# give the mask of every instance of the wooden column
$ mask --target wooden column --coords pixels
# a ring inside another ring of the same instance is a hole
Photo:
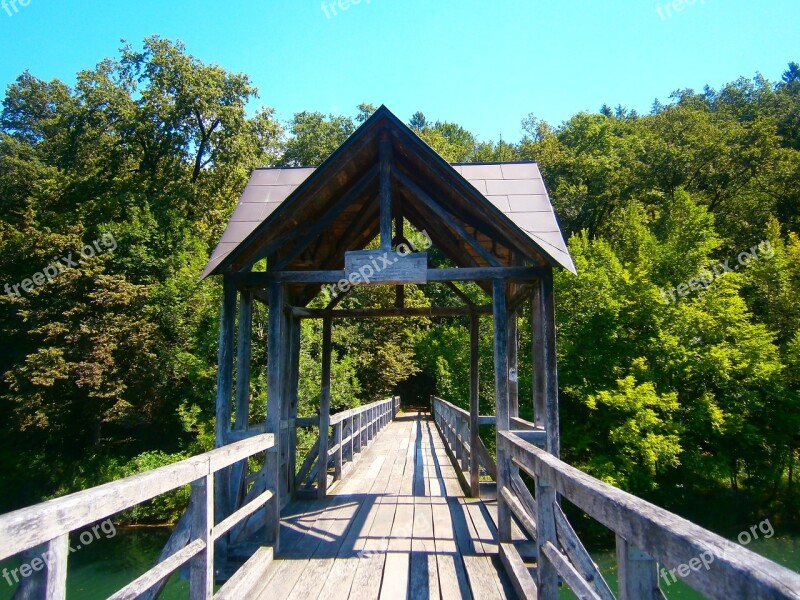
[[[531,297],[532,356],[533,378],[533,398],[534,420],[536,427],[546,428],[546,368],[544,334],[544,314],[542,300],[542,285],[540,281],[535,284]]]
[[[318,497],[323,500],[327,493],[327,473],[330,425],[330,411],[331,395],[330,391],[331,377],[332,331],[332,321],[329,317],[323,320],[322,365],[321,397],[320,412],[320,428],[318,470]]]
[[[282,284],[273,281],[268,287],[268,303],[269,307],[268,324],[267,387],[267,405],[266,426],[267,432],[273,433],[278,444],[280,439],[281,412],[282,374],[283,327],[285,320],[282,314],[282,310],[284,303],[284,292]],[[267,487],[275,492],[274,504],[278,509],[278,515],[282,503],[281,492],[283,487],[280,482],[282,470],[281,465],[280,448],[278,447],[268,457],[270,463],[267,472]],[[277,545],[279,541],[279,521],[268,517],[266,538]],[[274,509],[269,516],[274,517],[276,511]]]
[[[616,535],[616,554],[617,558],[619,590],[618,595],[619,600],[661,600],[663,596],[659,587],[657,564],[653,558],[631,545],[621,536]]]
[[[253,293],[248,291],[242,291],[240,295],[236,369],[236,390],[235,429],[240,430],[246,430],[249,422],[251,352],[253,302]]]
[[[288,434],[289,448],[288,455],[289,459],[288,464],[290,491],[294,495],[295,487],[295,475],[297,471],[297,428],[296,424],[299,395],[299,382],[301,331],[301,321],[297,319],[290,319],[291,345],[289,372],[289,407]]]
[[[391,179],[391,142],[388,132],[382,132],[379,143],[380,167],[380,235],[381,249],[384,251],[391,251],[392,241],[392,202]]]
[[[250,379],[253,302],[253,292],[242,291],[239,296],[239,313],[236,364],[236,395],[234,431],[246,431],[249,423],[250,397]],[[232,510],[237,510],[244,495],[248,461],[244,460],[231,467],[230,486],[230,501]]]
[[[518,356],[518,316],[515,310],[509,314],[508,325],[509,385],[509,412],[511,417],[519,417],[519,379]]]
[[[547,432],[547,451],[560,458],[560,431],[558,387],[556,341],[555,306],[554,296],[553,275],[551,270],[542,280],[542,301],[544,344],[544,352],[546,367],[546,393],[545,424]]]
[[[470,489],[472,497],[478,498],[480,494],[479,478],[480,474],[479,469],[480,465],[479,456],[477,449],[479,441],[479,416],[480,412],[479,391],[479,334],[480,318],[478,314],[473,312],[470,318],[470,465],[469,469],[470,475]]]
[[[231,425],[233,393],[233,378],[237,291],[233,279],[227,274],[223,279],[222,303],[220,318],[220,328],[218,346],[218,358],[215,442],[216,447],[221,447],[226,444]],[[231,492],[231,471],[226,469],[219,472],[214,479],[214,488],[206,491],[211,503],[216,507],[210,518],[213,520],[216,515],[220,520],[230,515],[233,511]],[[226,539],[219,539],[220,558],[224,560],[227,554]]]
[[[509,431],[510,423],[509,388],[508,335],[508,318],[506,292],[506,282],[502,280],[493,280],[494,347],[496,409],[496,432]],[[511,514],[509,506],[502,496],[498,494],[498,534],[500,543],[508,543],[512,542],[511,531]],[[497,447],[497,485],[498,493],[505,486],[510,486],[510,459],[503,449],[503,445],[498,440]]]

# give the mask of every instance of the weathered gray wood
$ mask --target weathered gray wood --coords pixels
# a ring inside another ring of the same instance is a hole
[[[480,494],[480,463],[477,448],[479,436],[479,417],[480,410],[479,387],[479,334],[480,318],[477,313],[473,312],[470,319],[470,413],[469,418],[470,440],[470,488],[471,496],[477,498]]]
[[[327,464],[329,448],[330,416],[331,390],[330,392],[331,380],[332,325],[331,318],[323,320],[322,367],[320,418],[319,455],[318,466],[318,498],[323,499],[327,493]]]
[[[536,540],[536,529],[535,516],[530,514],[524,507],[520,501],[512,491],[508,487],[504,487],[499,490],[498,496],[502,496],[504,500],[508,505],[512,513],[521,525],[523,530],[532,540]]]
[[[506,304],[506,281],[496,279],[493,283],[494,329],[494,338],[496,429],[498,434],[509,429],[510,422],[509,341],[509,331],[508,316]],[[509,508],[502,497],[498,497],[498,530],[500,543],[511,542],[511,513]],[[497,443],[497,478],[498,490],[510,484],[510,462],[501,446]]]
[[[527,486],[520,476],[518,471],[511,475],[511,488],[527,513],[535,520],[537,519],[537,507],[536,502]]]
[[[370,318],[428,317],[461,316],[467,316],[475,312],[482,314],[491,314],[492,308],[487,306],[473,309],[466,307],[444,307],[410,308],[348,309],[331,310],[304,308],[293,308],[292,312],[295,317],[305,319],[321,319],[329,317],[335,319]]]
[[[550,564],[552,564],[558,573],[573,592],[580,600],[601,600],[599,595],[595,591],[583,578],[582,576],[569,561],[552,543],[548,541],[543,545],[542,550]],[[646,600],[646,597],[635,596],[638,599]]]
[[[428,282],[490,281],[496,279],[520,282],[539,280],[550,268],[548,267],[474,267],[429,269],[426,278]],[[257,290],[276,282],[304,284],[335,284],[344,279],[345,270],[304,270],[300,271],[275,271],[242,273],[231,276],[239,289],[252,289]]]
[[[244,291],[240,293],[236,369],[236,394],[235,427],[240,430],[247,429],[249,418],[250,388],[250,374],[253,301],[252,292]]]
[[[522,439],[541,448],[546,449],[547,439],[547,433],[542,430],[529,430],[526,429],[522,430],[510,430],[516,435]]]
[[[212,600],[214,589],[214,545],[212,532],[214,523],[214,500],[213,496],[214,484],[214,476],[210,474],[205,477],[192,483],[192,494],[196,496],[195,507],[192,524],[192,537],[196,540],[200,540],[205,545],[204,549],[192,558],[190,569],[190,600]]]
[[[277,495],[276,505],[280,506],[283,500],[281,497],[282,479],[280,443],[281,428],[282,380],[283,374],[282,370],[283,330],[285,320],[282,313],[284,304],[284,291],[282,283],[274,282],[268,286],[269,298],[267,356],[267,409],[266,420],[267,430],[274,435],[278,448],[273,459],[277,463],[274,469],[269,469],[266,473],[266,487],[275,491]],[[272,541],[276,546],[279,542],[279,524],[267,518],[266,527],[266,538]]]
[[[295,482],[295,474],[297,470],[297,425],[296,421],[298,408],[299,392],[301,337],[301,323],[300,319],[289,318],[291,339],[289,361],[288,385],[289,389],[288,395],[289,409],[288,440],[289,444],[288,453],[288,479],[290,483],[290,493],[294,494]]]
[[[548,544],[558,544],[554,514],[554,509],[556,505],[556,496],[555,489],[543,478],[537,476],[535,485],[537,513],[536,525],[537,535],[536,539],[538,556],[537,571],[537,585],[540,600],[556,600],[558,596],[558,574],[555,564],[544,552],[544,547]]]
[[[517,594],[518,598],[523,599],[533,599],[537,598],[537,587],[527,567],[523,561],[514,545],[510,543],[501,543],[499,547],[501,559],[506,571]]]
[[[560,429],[557,367],[555,310],[553,276],[551,271],[542,278],[543,329],[544,335],[544,350],[546,365],[546,413],[545,428],[547,432],[547,450],[556,457],[560,457]]]
[[[542,301],[542,284],[540,280],[534,284],[531,297],[532,356],[533,368],[533,394],[534,422],[537,427],[542,429],[546,428],[546,398],[547,390],[544,321],[544,311]]]
[[[157,564],[157,565],[111,596],[107,600],[136,600],[160,584],[164,584],[173,573],[183,565],[205,551],[206,547],[203,540],[197,539]],[[48,595],[48,600],[52,597]]]
[[[233,378],[237,291],[235,285],[230,276],[225,276],[223,280],[222,304],[220,318],[220,329],[218,347],[218,362],[216,408],[216,427],[215,444],[217,448],[224,446],[231,428],[233,393]],[[231,476],[236,473],[225,472],[218,475],[215,479],[215,490],[214,497],[217,513],[227,515],[232,509],[233,500],[231,487],[235,485]],[[222,557],[226,555],[225,541],[221,541],[220,550]]]
[[[509,418],[515,418],[519,417],[519,376],[518,353],[518,317],[515,311],[509,311],[508,322],[508,358],[509,380]]]
[[[273,500],[266,505],[265,516],[264,543],[272,547],[277,551],[280,547],[280,525],[281,505],[279,497],[273,497]],[[264,471],[265,471],[267,485],[274,485],[277,479],[279,471],[279,454],[278,449],[274,447],[267,451]],[[277,492],[277,487],[271,487],[273,493]]]
[[[273,435],[262,435],[157,469],[49,501],[0,516],[0,560],[4,559],[101,520],[165,493],[181,487],[272,446],[274,442]]]
[[[343,422],[339,422],[334,427],[334,444],[336,448],[334,454],[334,480],[342,480],[343,457],[342,444],[343,426]]]
[[[408,177],[399,171],[395,170],[392,174],[396,180],[421,202],[459,236],[461,240],[469,245],[486,263],[489,267],[496,267],[500,266],[499,260],[487,250],[471,235],[467,231],[460,221],[456,218],[442,206],[427,194],[424,190]]]
[[[476,450],[479,457],[480,464],[485,468],[486,472],[491,478],[492,480],[497,481],[497,466],[484,444],[482,440],[478,438],[475,450]]]
[[[271,490],[267,490],[240,508],[231,515],[218,523],[213,529],[212,539],[217,540],[234,526],[244,519],[248,517],[261,508],[268,502],[274,499],[274,492]]]
[[[214,600],[241,600],[245,598],[252,598],[254,594],[259,592],[268,569],[274,558],[273,547],[261,547],[256,552],[214,596]]]
[[[45,588],[47,600],[66,600],[66,591],[67,571],[69,548],[69,534],[64,534],[52,540],[47,545],[47,551],[48,560],[46,566],[46,579]]]
[[[616,535],[616,552],[618,571],[618,582],[619,600],[662,600],[663,596],[659,588],[658,567],[652,557],[631,545],[622,536]]]
[[[316,220],[308,228],[304,228],[302,236],[291,249],[281,256],[280,261],[274,266],[274,270],[281,270],[302,253],[313,242],[319,238],[320,234],[330,227],[332,221],[346,208],[362,195],[368,186],[372,184],[378,174],[378,166],[367,170],[354,185],[334,203]]]
[[[419,284],[427,284],[427,267],[428,255],[424,252],[402,255],[395,252],[382,250],[370,250],[350,251],[345,254],[345,272],[343,280],[355,285],[385,285],[414,283]],[[404,309],[395,307],[395,311],[401,311]]]
[[[554,511],[558,541],[572,563],[586,582],[590,585],[596,594],[603,600],[616,600],[612,591],[596,565],[576,534],[561,508],[557,505]]]
[[[466,306],[471,307],[475,307],[476,305],[471,298],[458,287],[454,282],[449,281],[444,283],[449,289],[455,293],[458,298],[462,300]]]
[[[387,133],[383,132],[379,142],[380,189],[380,240],[381,248],[386,251],[391,250],[392,234],[392,161],[392,150],[391,141]]]
[[[650,503],[595,479],[531,444],[505,432],[499,441],[506,446],[516,462],[531,474],[552,483],[555,490],[593,518],[651,556],[668,570],[699,560],[702,555],[709,558],[709,569],[686,569],[685,582],[709,598],[800,598],[800,575]]]

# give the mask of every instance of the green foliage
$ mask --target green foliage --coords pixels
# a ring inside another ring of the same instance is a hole
[[[409,126],[449,162],[539,161],[580,275],[556,274],[563,456],[601,478],[670,505],[722,489],[750,492],[761,510],[781,510],[791,518],[800,502],[796,483],[800,449],[800,76],[793,62],[780,82],[740,79],[718,90],[680,91],[647,115],[605,105],[598,114],[579,113],[556,128],[529,115],[521,143],[482,141],[459,124],[413,115]],[[247,77],[194,59],[181,44],[154,36],[78,74],[74,86],[24,73],[6,90],[0,122],[0,273],[3,283],[15,284],[109,233],[117,245],[23,295],[0,293],[2,461],[0,511],[170,463],[214,446],[216,354],[221,290],[218,282],[197,280],[254,166],[319,166],[376,108],[363,102],[352,117],[299,111],[284,129],[268,107],[249,115],[246,108],[258,94]],[[466,408],[469,394],[468,323],[463,317],[337,321],[333,331],[332,406],[336,412],[392,394],[409,382],[422,381],[438,394]],[[307,417],[319,412],[321,337],[319,322],[304,321],[301,332],[299,414]],[[479,330],[481,413],[493,412],[492,321],[483,317]],[[701,277],[711,266],[756,248],[759,259],[668,301],[670,289]],[[173,521],[187,503],[185,489],[129,513],[130,522]],[[530,316],[520,319],[520,394],[522,415],[531,418]],[[405,306],[457,305],[462,301],[442,285],[406,286]],[[397,300],[391,286],[355,288],[340,305],[346,308],[389,307]],[[265,368],[252,368],[252,424],[263,421],[267,386]],[[254,307],[253,365],[266,365],[265,308]],[[462,288],[476,304],[488,301],[483,289],[473,284]],[[449,266],[439,249],[431,248],[431,263]],[[303,431],[297,445],[307,452],[314,439]]]

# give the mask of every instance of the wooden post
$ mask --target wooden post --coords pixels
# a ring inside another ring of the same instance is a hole
[[[353,433],[354,439],[354,449],[353,447],[354,455],[356,452],[360,453],[362,444],[362,416],[360,412],[355,415],[354,420],[354,429]]]
[[[547,274],[542,280],[542,301],[544,322],[543,326],[544,338],[544,350],[546,365],[546,412],[547,451],[560,458],[560,432],[557,367],[555,310],[553,278],[552,270]]]
[[[46,598],[49,600],[66,600],[67,567],[69,550],[69,534],[64,534],[50,541],[47,545],[46,584]]]
[[[291,328],[291,347],[289,377],[289,428],[288,432],[289,442],[289,463],[288,467],[289,473],[290,492],[294,495],[295,487],[295,477],[297,470],[297,428],[296,424],[299,395],[299,381],[301,333],[301,321],[297,319],[290,319]]]
[[[499,433],[510,429],[508,338],[508,318],[506,296],[506,282],[502,280],[493,280],[494,342],[495,379],[496,409],[496,430],[498,435],[497,446],[497,486],[498,492],[510,484],[510,460],[499,439]],[[498,494],[498,535],[500,543],[508,543],[512,542],[511,531],[511,511],[506,501]]]
[[[268,546],[273,546],[275,552],[279,551],[280,543],[280,496],[276,493],[272,500],[269,501],[265,507],[265,534],[264,543]],[[272,447],[267,452],[265,465],[269,482],[276,482],[279,471],[279,451],[277,447]],[[277,488],[269,487],[275,492]]]
[[[509,412],[511,417],[519,417],[519,380],[518,357],[518,316],[515,310],[509,314],[508,327],[509,369]]]
[[[330,409],[331,397],[330,393],[331,377],[332,327],[332,320],[326,317],[323,321],[322,367],[320,418],[320,436],[318,466],[318,497],[323,500],[327,493],[327,471],[329,444],[330,418]]]
[[[192,524],[192,538],[203,540],[206,545],[205,549],[192,559],[190,567],[190,600],[211,600],[214,592],[214,544],[212,533],[214,522],[214,504],[212,491],[214,487],[214,474],[210,474],[192,483],[192,493],[197,497],[194,505],[195,511]]]
[[[473,312],[470,318],[470,489],[472,497],[478,498],[480,494],[480,464],[477,449],[479,438],[479,415],[480,411],[479,392],[479,334],[480,318],[478,314]]]
[[[543,429],[546,427],[546,368],[544,334],[544,314],[542,300],[542,282],[540,281],[534,285],[531,300],[532,353],[533,373],[533,395],[534,421],[536,426]]]
[[[269,468],[267,472],[267,487],[275,492],[274,502],[278,508],[278,515],[282,501],[281,492],[283,487],[281,483],[282,473],[279,448],[281,417],[282,369],[281,353],[283,348],[282,339],[282,331],[285,320],[282,315],[283,301],[283,285],[277,282],[272,282],[268,288],[269,298],[267,376],[267,402],[266,431],[275,435],[276,444],[275,455],[272,459],[274,468]],[[279,521],[275,522],[267,519],[267,539],[279,540]],[[273,526],[276,531],[269,531]]]
[[[248,291],[242,291],[240,295],[236,369],[236,393],[235,426],[236,430],[246,430],[248,426],[250,397],[250,372],[253,304],[253,293]]]
[[[391,142],[388,132],[382,132],[380,138],[379,144],[380,176],[380,235],[381,249],[384,251],[391,251],[392,241],[392,217],[391,162]]]
[[[556,494],[554,488],[540,477],[535,477],[535,483],[537,536],[536,540],[538,555],[537,581],[538,595],[539,600],[558,600],[558,574],[555,567],[543,550],[544,543],[551,542],[557,549],[559,546],[555,522],[555,510]],[[498,474],[500,469],[498,460]]]
[[[231,276],[227,275],[223,277],[223,286],[218,347],[218,362],[216,408],[215,447],[221,447],[226,444],[231,425],[233,393],[234,339],[236,320],[237,289]],[[216,504],[216,514],[221,519],[230,515],[234,509],[231,494],[232,473],[229,468],[220,472],[214,480],[215,488],[207,491],[212,503]],[[219,544],[220,558],[225,559],[227,554],[226,539],[221,539]]]
[[[253,293],[248,291],[241,291],[239,298],[239,316],[237,342],[236,369],[236,398],[234,431],[246,431],[249,423],[250,394],[251,343],[252,335]],[[231,468],[230,483],[230,493],[231,511],[236,510],[239,506],[245,490],[245,480],[247,473],[247,460],[239,462]]]
[[[659,587],[657,563],[652,557],[631,545],[621,536],[616,535],[616,551],[618,570],[619,591],[618,596],[619,600],[661,600],[663,596]]]
[[[343,453],[342,449],[343,431],[343,421],[340,421],[334,425],[334,445],[336,449],[334,456],[334,479],[338,481],[342,479],[343,465]]]

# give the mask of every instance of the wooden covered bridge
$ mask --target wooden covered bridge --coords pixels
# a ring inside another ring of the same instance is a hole
[[[111,598],[155,598],[171,574],[181,569],[189,577],[191,598],[383,598],[557,598],[562,587],[580,598],[634,600],[664,598],[658,584],[673,573],[710,599],[800,598],[800,576],[664,510],[588,476],[560,460],[553,268],[574,269],[537,166],[533,163],[448,165],[384,106],[320,167],[255,171],[203,276],[220,275],[223,281],[218,373],[216,450],[176,464],[0,516],[0,560],[18,554],[46,558],[21,581],[18,598],[65,598],[70,534],[178,487],[192,485],[191,502],[156,565]],[[433,397],[426,410],[411,410],[394,397],[334,415],[330,412],[332,324],[335,319],[463,315],[471,324],[470,411]],[[322,391],[318,417],[297,416],[301,320],[322,320]],[[617,535],[617,577],[600,572],[561,509],[564,498]],[[250,408],[251,337],[254,301],[268,305],[267,420],[255,423]],[[478,329],[481,318],[491,319],[494,331],[495,415],[478,414]],[[396,287],[395,306],[381,309],[341,308],[349,289],[362,284]],[[407,308],[403,289],[410,284],[448,285],[462,305]],[[532,365],[517,364],[518,315],[530,310],[532,327]],[[450,262],[438,266],[412,242],[409,226],[425,234]],[[301,465],[296,459],[299,427],[316,431],[316,443]],[[518,372],[532,370],[533,398],[519,399]],[[458,285],[474,281],[486,292],[486,304],[475,303]],[[495,460],[477,433],[484,424],[495,425]],[[533,423],[519,418],[519,402],[533,402]],[[316,300],[323,285],[336,287],[326,306]]]

